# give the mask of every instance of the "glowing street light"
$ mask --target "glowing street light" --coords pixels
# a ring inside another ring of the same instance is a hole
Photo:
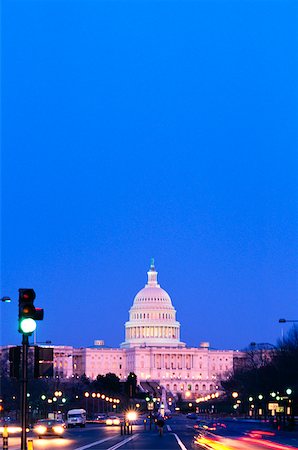
[[[130,421],[128,422],[135,421],[137,418],[137,412],[135,411],[128,411],[126,414],[126,420]]]

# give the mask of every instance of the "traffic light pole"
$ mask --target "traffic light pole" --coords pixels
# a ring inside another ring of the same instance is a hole
[[[21,425],[22,429],[21,434],[21,450],[27,450],[27,441],[26,437],[27,421],[27,383],[28,361],[28,350],[29,342],[28,335],[23,334],[22,343],[22,361],[21,384]]]

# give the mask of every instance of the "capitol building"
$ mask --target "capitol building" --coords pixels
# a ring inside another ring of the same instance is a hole
[[[148,278],[145,287],[136,294],[129,312],[129,319],[125,324],[125,339],[118,348],[109,348],[105,346],[103,341],[95,341],[93,346],[85,348],[76,348],[69,346],[46,346],[54,349],[54,376],[58,378],[68,378],[80,376],[84,374],[91,379],[96,379],[97,375],[104,375],[111,372],[116,374],[124,382],[131,371],[137,375],[138,384],[146,389],[146,384],[151,383],[158,384],[174,396],[178,394],[185,398],[194,399],[207,394],[211,394],[221,389],[221,381],[227,379],[233,371],[236,363],[245,355],[241,352],[230,350],[216,350],[209,347],[209,342],[203,342],[197,347],[187,347],[186,343],[180,341],[180,324],[176,317],[176,311],[169,295],[159,284],[153,259],[147,274]]]
[[[54,347],[54,368],[55,376],[62,377],[80,376],[84,373],[93,380],[100,374],[104,375],[110,372],[115,373],[123,382],[131,371],[137,375],[138,382],[142,387],[151,382],[157,383],[175,395],[179,394],[184,398],[194,398],[220,390],[220,382],[228,377],[234,371],[234,363],[243,356],[241,352],[230,350],[219,350],[211,349],[208,342],[202,342],[199,347],[188,347],[185,343],[180,341],[180,324],[176,317],[176,312],[169,294],[159,284],[153,259],[147,273],[148,279],[145,287],[138,292],[129,311],[129,319],[125,324],[125,340],[121,343],[120,348],[105,348],[103,341],[96,341],[93,347],[76,349],[72,347]]]

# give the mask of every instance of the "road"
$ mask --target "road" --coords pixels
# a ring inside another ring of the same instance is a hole
[[[104,425],[88,425],[83,429],[74,429],[66,430],[63,438],[47,437],[40,439],[33,436],[31,431],[27,438],[33,440],[33,450],[45,449],[78,450],[153,450],[190,450],[194,448],[198,450],[204,449],[225,450],[281,450],[298,449],[298,432],[275,432],[265,425],[259,423],[224,420],[219,421],[223,424],[213,431],[204,433],[197,441],[197,445],[192,447],[193,438],[198,434],[194,427],[195,422],[182,416],[176,416],[166,422],[163,437],[159,436],[154,426],[151,431],[140,424],[133,426],[133,435],[120,435],[120,427],[108,427]],[[9,450],[20,450],[20,439],[17,437],[9,437]]]

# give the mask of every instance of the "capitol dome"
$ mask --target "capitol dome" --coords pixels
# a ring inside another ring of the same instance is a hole
[[[152,259],[150,268],[148,272],[148,281],[144,288],[139,291],[135,297],[133,304],[129,312],[129,320],[125,325],[125,342],[121,344],[121,347],[151,346],[160,346],[185,347],[184,343],[180,342],[180,324],[176,319],[176,311],[172,304],[171,298],[165,290],[161,288],[157,281],[157,274],[154,264],[154,260]]]

